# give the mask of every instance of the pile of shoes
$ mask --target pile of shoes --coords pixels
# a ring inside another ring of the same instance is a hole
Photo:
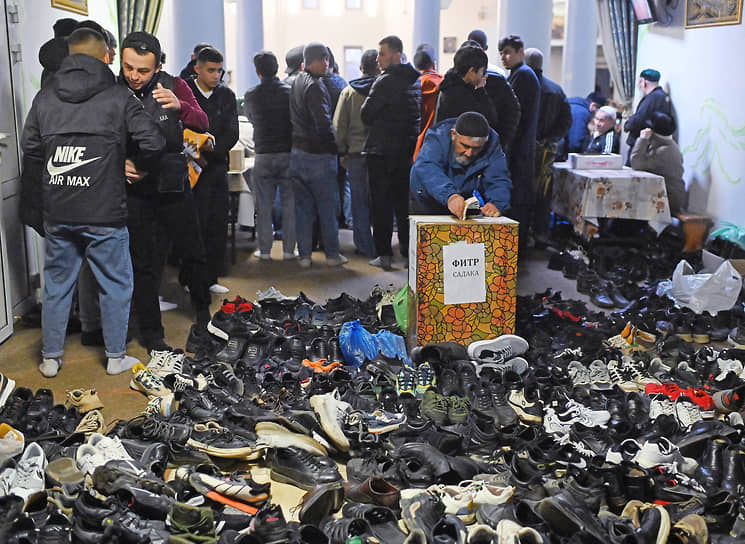
[[[463,345],[447,342],[424,345],[402,354],[383,349],[359,362],[345,353],[344,326],[354,320],[376,339],[399,333],[390,305],[392,289],[376,289],[365,301],[343,294],[320,305],[302,294],[292,299],[271,288],[252,302],[240,297],[225,301],[210,321],[208,337],[193,338],[186,351],[153,351],[147,364],[133,367],[130,387],[148,397],[141,414],[105,426],[95,390],[71,390],[64,405],[55,405],[49,390],[31,391],[0,375],[0,541],[17,542],[334,543],[363,542],[460,544],[547,543],[668,543],[741,542],[745,537],[745,428],[741,414],[745,401],[745,312],[742,303],[720,316],[698,316],[674,307],[645,284],[621,311],[601,314],[550,291],[517,299],[517,333]],[[272,480],[306,491],[300,505],[278,505],[270,484],[252,478],[253,464],[269,469]],[[295,507],[299,522],[288,522],[282,508]],[[729,341],[732,347],[693,343],[704,340]]]

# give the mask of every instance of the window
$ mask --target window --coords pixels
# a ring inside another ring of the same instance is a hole
[[[303,7],[306,9],[318,9],[319,7],[319,1],[321,0],[303,0]]]
[[[346,0],[346,8],[349,9],[362,9],[362,0]]]
[[[359,68],[361,61],[361,57],[363,50],[361,46],[344,46],[344,60],[343,77],[348,81],[361,77],[361,73]]]

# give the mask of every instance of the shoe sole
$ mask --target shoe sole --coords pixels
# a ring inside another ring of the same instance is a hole
[[[710,338],[708,334],[695,334],[695,332],[692,336],[692,339],[694,343],[702,344],[706,344],[710,342]]]
[[[255,425],[255,430],[258,440],[264,440],[269,446],[274,448],[297,447],[306,450],[315,455],[328,456],[328,452],[325,447],[312,438],[308,436],[291,432],[280,425],[270,422],[260,422]]]
[[[223,340],[228,341],[229,337],[228,333],[217,327],[213,324],[211,320],[207,323],[207,331],[217,337]]]
[[[17,383],[12,379],[5,376],[6,381],[4,385],[4,388],[0,394],[0,410],[4,407],[9,397],[15,388]]]
[[[316,484],[304,484],[295,480],[290,477],[277,472],[274,468],[272,468],[270,474],[271,479],[277,482],[286,484],[294,486],[307,491],[315,489],[317,487]]]
[[[508,401],[509,406],[516,412],[520,420],[527,422],[536,423],[542,423],[542,416],[538,415],[534,415],[527,412],[520,406]]]
[[[223,448],[218,447],[203,443],[189,437],[186,444],[199,451],[215,457],[234,459],[239,459],[249,461],[257,460],[261,457],[265,449],[261,447]]]

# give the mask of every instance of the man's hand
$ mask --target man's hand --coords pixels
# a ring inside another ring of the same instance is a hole
[[[448,198],[447,205],[449,211],[455,215],[458,219],[462,219],[464,214],[465,208],[465,200],[461,195],[456,193],[452,195]]]
[[[133,184],[142,180],[147,174],[147,172],[139,171],[136,168],[134,164],[130,159],[126,159],[125,164],[125,177],[128,184]]]
[[[489,202],[484,205],[481,209],[482,216],[491,217],[498,217],[502,215],[499,210],[493,203]]]
[[[156,89],[152,91],[153,96],[157,102],[161,104],[163,108],[178,110],[182,108],[179,100],[173,92],[169,89],[164,88],[159,82]]]
[[[640,131],[640,138],[644,139],[648,139],[651,138],[653,131],[651,128],[646,128]]]

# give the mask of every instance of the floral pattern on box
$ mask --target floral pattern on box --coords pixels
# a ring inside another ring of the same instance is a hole
[[[416,292],[414,307],[416,311],[415,339],[417,346],[435,342],[451,341],[466,345],[471,342],[514,332],[515,320],[518,226],[517,222],[503,223],[423,223],[418,225]],[[471,243],[484,243],[485,248],[486,302],[450,305],[444,305],[443,276],[443,246],[460,241]]]
[[[670,223],[670,211],[663,177],[650,173],[626,168],[618,170],[584,170],[570,169],[568,163],[558,163],[554,165],[553,211],[569,220],[580,233],[592,232],[597,224],[598,218],[620,218],[644,220],[662,223]]]

